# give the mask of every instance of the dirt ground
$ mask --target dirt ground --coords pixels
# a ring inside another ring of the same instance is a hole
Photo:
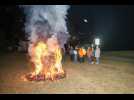
[[[66,78],[60,80],[52,81],[33,82],[25,81],[20,77],[30,72],[31,71],[31,67],[27,57],[26,54],[20,53],[10,53],[0,54],[0,93],[17,93],[25,94],[23,93],[34,94],[41,94],[39,93],[48,94],[76,94],[80,94],[101,93],[121,93],[125,94],[130,93],[134,94],[134,51],[120,51],[116,52],[114,51],[112,52],[103,52],[101,58],[101,64],[97,65],[93,64],[94,65],[88,64],[87,60],[83,64],[78,63],[76,64],[71,62],[69,58],[66,58],[66,60],[64,64],[63,63],[63,68],[66,70],[67,74]]]

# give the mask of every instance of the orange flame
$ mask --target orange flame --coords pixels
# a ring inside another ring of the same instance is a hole
[[[49,43],[44,43],[43,41],[39,41],[36,45],[33,46],[31,52],[32,52],[31,59],[31,60],[34,64],[35,69],[34,70],[32,74],[32,77],[34,77],[38,75],[43,75],[45,79],[49,79],[53,80],[57,78],[55,77],[63,77],[65,74],[63,68],[62,70],[62,65],[61,61],[62,59],[62,55],[61,50],[56,39],[49,39],[51,40],[47,42]]]

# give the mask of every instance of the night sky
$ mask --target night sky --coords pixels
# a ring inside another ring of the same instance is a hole
[[[134,6],[124,6],[101,5],[91,5],[87,6],[77,5],[73,5],[69,10],[67,22],[68,29],[70,34],[78,39],[80,43],[87,43],[91,42],[94,37],[100,37],[102,42],[102,49],[109,50],[130,50],[134,49],[133,39],[134,37]],[[25,36],[24,27],[24,20],[25,22],[23,11],[17,6],[1,6],[0,9],[0,41],[1,39],[0,46],[1,48],[5,48],[8,45],[17,43],[18,41],[22,39],[23,40]],[[87,19],[87,23],[84,22],[84,19]]]

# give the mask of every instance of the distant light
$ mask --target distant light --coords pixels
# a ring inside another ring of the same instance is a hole
[[[97,38],[95,40],[95,45],[100,45],[100,40],[101,39]]]
[[[86,19],[84,19],[84,22],[87,23],[89,21]]]

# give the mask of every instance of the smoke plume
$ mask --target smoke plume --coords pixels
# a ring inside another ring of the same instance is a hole
[[[61,47],[63,47],[67,40],[69,36],[66,24],[67,15],[67,11],[69,8],[69,6],[67,5],[27,5],[23,6],[20,6],[24,8],[24,12],[26,16],[25,31],[28,35],[28,39],[33,43],[37,41],[41,38],[45,40],[54,35],[55,36],[56,36],[58,40]]]

